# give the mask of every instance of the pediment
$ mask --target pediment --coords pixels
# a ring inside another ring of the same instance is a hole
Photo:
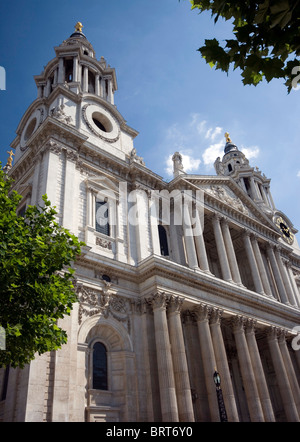
[[[105,176],[92,176],[86,179],[86,187],[91,188],[94,192],[98,192],[100,193],[104,196],[117,198],[119,194],[119,188],[112,180]]]
[[[220,204],[224,206],[224,209],[232,211],[248,217],[255,221],[260,223],[269,228],[276,231],[276,229],[271,219],[264,212],[259,205],[254,202],[235,182],[228,177],[191,177],[185,176],[183,180],[187,181],[203,190],[207,198],[216,203],[220,208]]]

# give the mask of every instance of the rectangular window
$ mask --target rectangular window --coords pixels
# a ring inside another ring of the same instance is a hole
[[[110,236],[109,214],[108,203],[106,202],[96,201],[96,221],[95,223],[96,227],[96,231],[105,235]]]

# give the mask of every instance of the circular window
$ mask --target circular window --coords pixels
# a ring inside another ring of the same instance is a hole
[[[92,115],[92,119],[94,123],[98,128],[104,132],[109,133],[113,130],[113,128],[112,124],[108,118],[106,116],[99,112],[94,112]]]
[[[35,118],[33,118],[28,125],[25,132],[24,139],[26,141],[28,140],[33,133],[36,125],[37,119]]]

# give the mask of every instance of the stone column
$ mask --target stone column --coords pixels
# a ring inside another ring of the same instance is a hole
[[[188,364],[190,376],[190,382],[194,407],[194,411],[195,421],[200,422],[208,422],[210,419],[210,414],[207,405],[207,396],[203,366],[203,362],[200,353],[199,336],[198,338],[197,326],[194,313],[186,309],[183,313],[184,331]]]
[[[294,398],[295,403],[299,414],[300,412],[300,390],[298,382],[291,359],[287,345],[286,338],[286,331],[281,329],[279,336],[279,347],[281,351],[282,357],[291,388]]]
[[[207,273],[211,273],[209,267],[209,266],[205,244],[203,233],[203,230],[199,235],[195,235],[195,242],[198,259],[199,265],[201,270]],[[200,225],[200,219],[198,211],[196,207],[196,222],[199,227]]]
[[[258,348],[255,335],[255,330],[256,320],[248,319],[246,323],[246,338],[256,381],[257,386],[262,407],[264,416],[266,422],[276,422],[275,418],[267,384]]]
[[[216,215],[212,217],[212,219],[214,234],[216,242],[217,250],[221,268],[223,279],[229,282],[233,282],[228,259],[221,229],[220,222],[221,217],[217,214]]]
[[[257,239],[254,235],[253,235],[251,239],[253,250],[256,260],[263,287],[264,291],[267,296],[272,297],[272,293],[268,278],[264,264],[259,246]]]
[[[179,420],[175,386],[173,366],[167,322],[166,311],[166,307],[167,299],[164,293],[156,293],[151,300],[154,316],[155,338],[156,346],[158,370],[161,402],[162,422],[178,422]]]
[[[174,371],[178,409],[179,418],[180,422],[194,422],[194,416],[191,392],[185,347],[182,328],[181,318],[180,314],[183,302],[183,300],[178,297],[172,296],[169,301],[168,308],[168,320],[170,339],[171,349]]]
[[[279,331],[276,327],[271,327],[268,333],[268,342],[270,350],[272,360],[279,388],[280,393],[282,400],[284,409],[286,416],[288,422],[299,422],[299,417],[298,413],[291,388],[288,377],[282,357],[281,351],[280,350],[277,336]]]
[[[83,72],[83,92],[88,92],[88,68],[87,66],[83,66],[84,71]]]
[[[243,236],[245,248],[250,267],[253,280],[255,288],[255,291],[260,294],[264,294],[264,292],[263,287],[258,268],[251,242],[250,237],[250,233],[246,230]]]
[[[99,80],[100,76],[101,75],[97,74],[95,76],[95,94],[98,96],[100,96],[100,82]]]
[[[275,249],[275,256],[279,270],[283,284],[285,291],[287,302],[285,302],[289,305],[293,305],[294,301],[291,295],[291,286],[289,282],[288,276],[280,253],[280,248],[276,246]]]
[[[183,199],[183,229],[187,255],[189,267],[193,269],[199,269],[196,251],[194,240],[193,231],[191,224],[191,220],[189,210],[188,200]]]
[[[74,82],[78,82],[78,56],[75,56],[73,59],[73,80]]]
[[[194,311],[196,318],[198,329],[200,344],[200,348],[205,378],[206,390],[207,388],[208,401],[211,419],[212,422],[219,422],[220,418],[219,415],[218,404],[215,385],[213,379],[213,375],[216,369],[216,363],[213,345],[209,325],[210,307],[201,303],[200,305],[195,308]]]
[[[60,84],[64,83],[65,72],[64,67],[64,60],[61,56],[59,59],[58,76],[58,84]]]
[[[248,406],[251,422],[264,422],[264,416],[259,396],[258,390],[254,373],[251,359],[245,335],[244,326],[246,319],[241,316],[236,316],[233,321],[233,331],[235,339],[239,363]]]
[[[274,277],[277,287],[280,298],[282,303],[287,304],[289,304],[284,285],[281,276],[275,256],[273,248],[271,244],[267,247],[267,253],[272,269]]]
[[[229,263],[233,279],[234,282],[241,286],[242,286],[242,283],[240,274],[238,266],[235,252],[231,236],[229,227],[228,222],[225,218],[223,218],[221,224],[222,232]]]
[[[216,361],[216,366],[220,375],[222,382],[222,386],[223,397],[228,418],[228,422],[238,422],[239,420],[238,414],[230,372],[222,333],[221,328],[221,322],[222,310],[214,308],[212,309],[210,326],[211,334],[214,350]]]

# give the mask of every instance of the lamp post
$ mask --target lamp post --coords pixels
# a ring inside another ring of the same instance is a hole
[[[223,398],[222,390],[220,386],[221,384],[221,379],[219,374],[215,368],[215,371],[213,375],[213,379],[216,386],[216,389],[218,404],[220,419],[221,422],[228,422],[227,415]]]

